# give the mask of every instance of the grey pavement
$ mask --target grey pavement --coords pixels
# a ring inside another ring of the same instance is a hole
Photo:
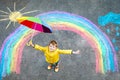
[[[3,78],[3,80],[120,80],[120,73],[118,72],[112,73],[100,74],[95,72],[95,54],[92,48],[88,43],[88,42],[78,35],[69,31],[54,31],[54,33],[52,34],[40,34],[34,37],[33,40],[36,43],[44,46],[48,44],[49,41],[53,39],[57,40],[58,43],[60,48],[65,49],[71,49],[75,50],[79,49],[81,53],[80,55],[61,55],[60,66],[60,71],[57,73],[54,72],[54,70],[47,70],[47,64],[45,61],[45,59],[43,53],[39,51],[32,49],[34,48],[28,47],[26,46],[23,51],[23,54],[21,66],[21,73],[19,74],[12,73],[9,75]],[[70,13],[71,13],[82,16],[90,20],[95,24],[98,26],[99,26],[97,21],[98,17],[98,16],[103,15],[111,11],[115,12],[116,13],[120,13],[120,0],[0,0],[0,10],[8,11],[6,7],[11,7],[9,8],[13,9],[13,3],[16,2],[17,10],[19,10],[24,7],[27,7],[22,11],[24,12],[34,10],[40,10],[39,12],[28,14],[28,16],[35,16],[38,14],[47,12],[52,11],[64,11]],[[9,34],[13,32],[19,25],[20,24],[16,24],[16,28],[15,26],[14,28],[12,24],[6,31],[5,26],[7,25],[8,21],[4,21],[6,22],[0,22],[0,48],[3,42]],[[120,50],[117,54],[119,64],[119,71],[120,69]],[[110,37],[108,38],[112,38],[115,36],[111,35],[107,35]],[[100,26],[101,30],[105,31],[105,28],[101,28]],[[109,26],[113,26],[111,23]],[[118,42],[120,39],[120,38],[118,38]],[[117,44],[120,45],[120,43]]]

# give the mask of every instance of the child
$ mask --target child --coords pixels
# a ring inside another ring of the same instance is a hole
[[[59,67],[58,62],[59,64],[59,58],[60,54],[79,54],[79,50],[75,51],[69,50],[63,50],[59,49],[56,41],[55,40],[51,40],[53,41],[50,41],[49,45],[45,47],[35,44],[33,44],[31,40],[28,44],[37,50],[39,50],[43,52],[44,52],[45,58],[46,58],[46,62],[49,64],[48,67],[49,70],[52,69],[53,65],[55,68],[54,67],[55,72],[58,72],[59,71]]]

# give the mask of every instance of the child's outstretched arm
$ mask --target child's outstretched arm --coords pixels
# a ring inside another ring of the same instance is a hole
[[[79,50],[75,51],[71,50],[60,50],[59,48],[58,52],[61,54],[80,54],[80,51]]]
[[[31,46],[37,50],[39,50],[43,51],[47,48],[42,46],[35,44],[34,45],[31,39],[27,44],[29,46]]]

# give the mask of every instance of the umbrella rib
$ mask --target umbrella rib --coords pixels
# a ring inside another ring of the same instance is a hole
[[[34,11],[29,11],[21,14],[27,14],[39,11],[37,10],[32,10]]]
[[[0,10],[0,12],[7,14],[8,14],[10,13]]]
[[[8,28],[11,23],[11,21],[9,21],[8,26],[7,24],[6,29]]]

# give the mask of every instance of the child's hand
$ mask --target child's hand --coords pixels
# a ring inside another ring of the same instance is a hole
[[[32,40],[30,40],[27,44],[27,46],[31,46],[34,47],[34,43],[33,45]]]
[[[78,51],[73,51],[73,54],[80,54],[80,50],[76,50]]]

